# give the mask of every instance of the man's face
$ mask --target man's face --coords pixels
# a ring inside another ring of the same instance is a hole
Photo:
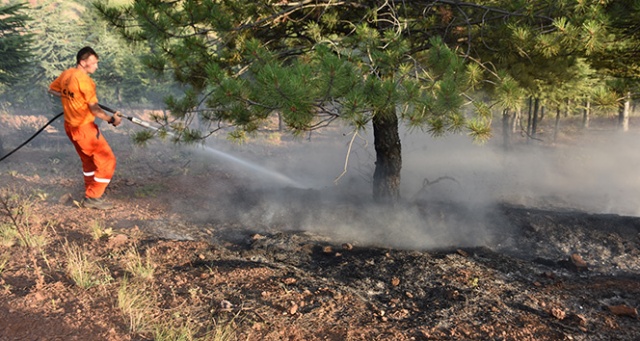
[[[86,59],[81,61],[80,60],[80,64],[87,73],[90,74],[94,73],[98,68],[98,64],[99,60],[93,55]]]

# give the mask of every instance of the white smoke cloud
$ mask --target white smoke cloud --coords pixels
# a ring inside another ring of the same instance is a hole
[[[280,181],[250,167],[223,163],[220,167],[233,169],[233,176],[246,179],[225,185],[218,182],[213,186],[210,210],[201,216],[211,219],[233,220],[246,227],[281,230],[302,230],[331,235],[340,241],[400,248],[423,249],[491,245],[507,223],[495,215],[495,203],[505,203],[541,208],[572,209],[595,213],[640,214],[640,177],[636,175],[640,161],[636,139],[633,133],[591,137],[588,132],[570,145],[551,146],[547,143],[516,144],[509,152],[503,151],[499,137],[484,145],[473,144],[469,137],[458,135],[436,138],[418,133],[402,132],[403,164],[401,189],[404,203],[392,208],[376,205],[372,200],[371,179],[374,169],[375,153],[370,132],[357,139],[352,147],[346,175],[336,184],[334,180],[341,176],[352,135],[347,127],[313,134],[310,140],[303,138],[277,147],[251,143],[244,145],[229,145],[220,140],[211,142],[214,148],[294,180],[297,185]],[[432,182],[440,178],[439,182],[423,187],[425,179]]]

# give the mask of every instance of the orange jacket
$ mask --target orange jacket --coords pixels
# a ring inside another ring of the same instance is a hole
[[[97,103],[96,87],[94,81],[90,78],[88,74],[76,68],[71,68],[66,70],[50,84],[50,89],[60,93],[64,114],[64,118],[66,123],[73,127],[78,127],[87,123],[94,121],[95,117],[91,111],[89,105]]]

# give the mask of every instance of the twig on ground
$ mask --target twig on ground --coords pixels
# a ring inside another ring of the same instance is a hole
[[[414,202],[417,198],[418,200],[419,196],[426,192],[427,187],[428,187],[437,183],[443,180],[449,180],[453,181],[457,184],[460,185],[460,184],[455,178],[447,176],[442,176],[433,181],[429,181],[426,177],[423,181],[423,185],[421,189],[412,197],[411,202]]]

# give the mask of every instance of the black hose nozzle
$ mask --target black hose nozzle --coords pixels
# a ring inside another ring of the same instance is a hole
[[[100,104],[98,104],[100,107],[101,108],[104,110],[115,114],[118,111],[113,109],[112,109],[104,105]]]

